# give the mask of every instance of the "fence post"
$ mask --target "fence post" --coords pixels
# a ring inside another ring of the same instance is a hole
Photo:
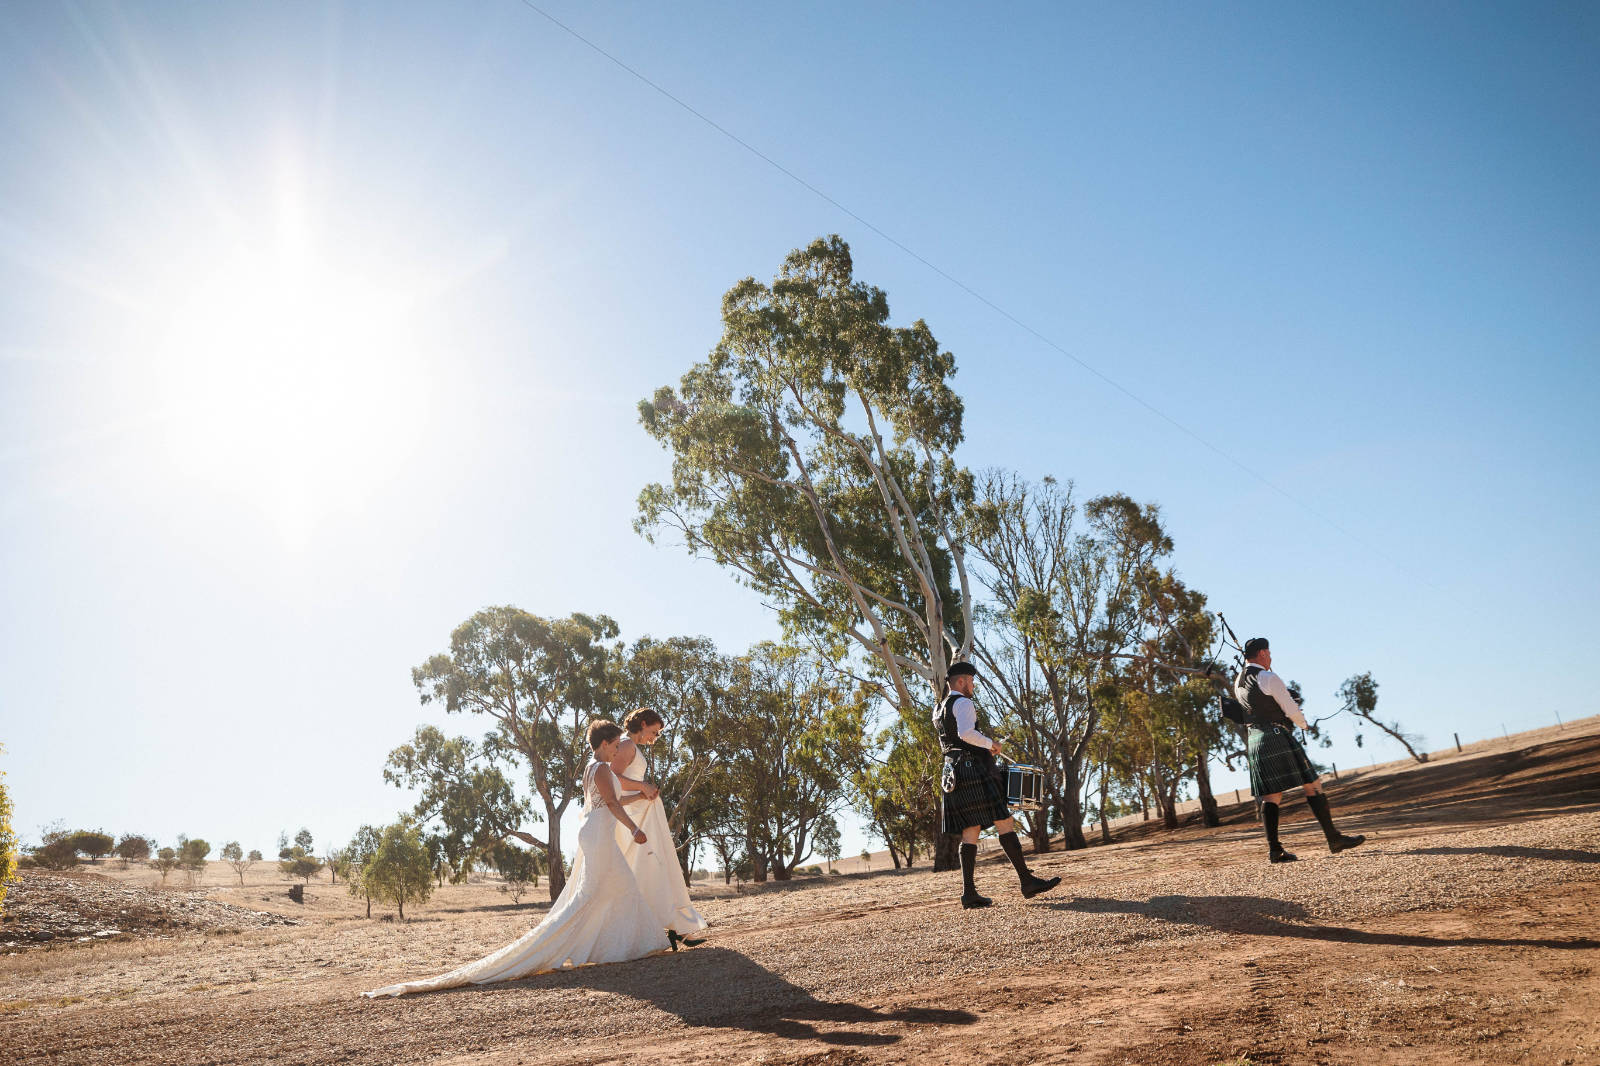
[[[1235,802],[1237,803],[1241,802],[1240,794],[1240,790],[1236,788],[1235,793]]]
[[[1453,733],[1456,749],[1458,753],[1462,753],[1462,748],[1458,733]]]
[[[1503,738],[1510,740],[1504,724],[1502,724],[1502,728]]]
[[[1562,720],[1558,710],[1554,712],[1557,719],[1558,726],[1558,730],[1564,730],[1564,724]]]
[[[1333,774],[1336,781],[1339,780],[1338,770],[1336,764],[1332,764]]]

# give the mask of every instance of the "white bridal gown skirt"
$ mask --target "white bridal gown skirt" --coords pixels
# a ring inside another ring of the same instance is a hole
[[[368,997],[390,996],[515,979],[561,967],[632,960],[670,947],[661,922],[643,897],[626,860],[615,841],[614,827],[621,825],[604,806],[583,812],[572,874],[557,901],[539,925],[514,942],[485,957],[436,977],[392,985],[362,994]]]
[[[685,881],[672,844],[672,836],[660,797],[645,802],[641,797],[626,802],[626,810],[645,832],[647,844],[637,845],[620,821],[616,822],[615,838],[633,873],[640,892],[662,926],[686,935],[705,929],[709,923],[691,904]]]

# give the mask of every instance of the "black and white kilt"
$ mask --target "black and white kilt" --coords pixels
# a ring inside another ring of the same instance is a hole
[[[968,827],[991,828],[997,821],[1012,817],[1003,787],[993,773],[984,773],[974,779],[958,782],[952,791],[942,795],[942,814],[943,828],[946,833],[959,834]]]
[[[1252,725],[1248,733],[1248,762],[1253,796],[1258,797],[1287,791],[1318,779],[1318,774],[1312,766],[1302,746],[1286,726],[1261,727]]]

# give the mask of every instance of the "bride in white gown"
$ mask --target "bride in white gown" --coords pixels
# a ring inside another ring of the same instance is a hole
[[[579,825],[577,852],[569,880],[549,913],[534,929],[500,950],[439,976],[388,986],[362,994],[367,997],[389,996],[515,979],[564,966],[627,961],[670,948],[666,932],[654,908],[647,904],[617,843],[616,833],[620,828],[636,846],[648,846],[655,837],[631,820],[619,800],[615,777],[608,764],[615,758],[621,729],[612,722],[595,721],[589,726],[588,739],[596,758],[584,769],[584,801]]]
[[[705,918],[691,905],[685,880],[674,849],[670,827],[657,788],[645,779],[647,765],[643,749],[656,740],[665,725],[660,715],[646,707],[629,712],[623,724],[627,734],[620,742],[610,767],[619,777],[623,803],[644,829],[649,842],[639,845],[619,822],[613,831],[644,898],[661,924],[682,939],[708,927]]]

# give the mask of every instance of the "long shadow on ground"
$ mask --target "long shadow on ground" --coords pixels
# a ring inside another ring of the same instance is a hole
[[[1300,904],[1268,897],[1242,896],[1198,896],[1171,895],[1154,897],[1146,901],[1099,898],[1080,898],[1052,905],[1051,909],[1095,914],[1124,913],[1179,924],[1203,927],[1229,933],[1388,946],[1431,948],[1473,946],[1600,950],[1600,941],[1586,937],[1538,939],[1480,937],[1440,937],[1411,934],[1380,933],[1339,926],[1309,923],[1310,913]]]
[[[965,1025],[977,1022],[977,1016],[966,1011],[924,1008],[877,1009],[853,1003],[823,1001],[736,951],[717,947],[700,947],[673,956],[670,977],[658,966],[620,964],[555,971],[498,986],[509,989],[518,987],[586,989],[644,1001],[689,1025],[744,1029],[788,1039],[803,1039],[848,1046],[882,1046],[900,1041],[899,1035],[879,1032],[821,1030],[814,1024],[881,1026],[895,1023],[929,1025]],[[482,995],[482,987],[471,986],[426,995]]]
[[[1402,773],[1371,775],[1358,771],[1339,780],[1326,773],[1323,777],[1339,825],[1352,831],[1414,827],[1424,824],[1496,824],[1547,817],[1600,802],[1600,773],[1593,768],[1600,759],[1600,734],[1585,734],[1538,744],[1525,749],[1419,764]],[[1159,847],[1167,831],[1159,818],[1116,830],[1116,842],[1147,840]],[[1221,825],[1251,826],[1256,822],[1254,802],[1226,803],[1231,793],[1221,794]],[[1285,825],[1310,816],[1297,792],[1285,800]],[[1202,820],[1197,810],[1180,816],[1180,826],[1199,826]]]

